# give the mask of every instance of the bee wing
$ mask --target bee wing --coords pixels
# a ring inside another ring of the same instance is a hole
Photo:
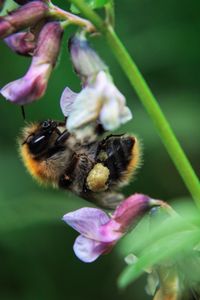
[[[63,92],[61,96],[60,102],[60,106],[63,114],[65,117],[68,117],[72,109],[72,106],[78,94],[78,93],[73,92],[70,88],[66,87]]]

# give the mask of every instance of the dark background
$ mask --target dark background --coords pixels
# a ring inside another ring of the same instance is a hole
[[[60,219],[66,212],[89,204],[71,194],[39,186],[27,173],[19,157],[16,140],[24,123],[19,107],[7,102],[1,96],[0,103],[0,134],[1,138],[0,159],[0,300],[23,300],[94,299],[149,299],[144,292],[144,278],[139,280],[125,291],[121,292],[117,289],[116,280],[125,264],[118,245],[111,254],[102,257],[93,264],[84,264],[74,256],[72,246],[77,233],[63,223]],[[163,110],[196,171],[199,172],[199,145],[200,49],[200,20],[199,16],[200,6],[199,0],[186,1],[162,0],[116,0],[116,30],[139,67],[158,100]],[[134,119],[118,131],[135,133],[143,143],[143,163],[134,181],[125,190],[126,194],[141,192],[168,201],[189,196],[186,189],[163,146],[151,121],[118,65],[102,37],[93,38],[93,44],[108,64],[116,84],[126,97],[134,115]],[[67,50],[67,40],[75,28],[66,29],[63,41],[60,62],[51,77],[46,95],[41,100],[26,107],[26,115],[28,121],[50,118],[60,119],[62,116],[59,105],[60,94],[66,85],[78,92],[81,87],[78,79],[72,70]],[[24,74],[30,64],[30,60],[14,54],[0,41],[0,87]],[[68,10],[67,1],[54,1]]]

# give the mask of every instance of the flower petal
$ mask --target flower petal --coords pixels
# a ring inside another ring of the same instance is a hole
[[[33,58],[30,67],[24,77],[21,78],[8,84],[0,91],[3,96],[12,102],[14,102],[17,104],[24,104],[29,103],[42,97],[46,90],[49,78],[54,67],[59,53],[60,45],[61,40],[63,31],[61,26],[59,22],[47,22],[42,28],[39,34],[37,42],[37,46],[34,52]]]
[[[19,30],[33,26],[46,17],[49,13],[49,9],[47,4],[42,2],[43,1],[32,1],[30,2],[7,14],[7,15],[0,18],[0,38],[4,38],[8,36],[13,33],[18,32]]]
[[[126,106],[121,110],[120,115],[120,120],[122,124],[123,124],[131,120],[132,118],[132,113],[128,107]]]
[[[41,97],[42,97],[45,92],[50,74],[53,67],[49,64],[44,64],[42,65],[38,65],[34,67],[31,67],[25,76],[8,84],[1,89],[0,92],[5,98],[17,104],[26,104],[31,102]]]
[[[113,220],[121,225],[121,231],[124,232],[130,227],[131,227],[148,211],[154,206],[155,206],[159,205],[157,204],[152,203],[151,198],[145,195],[135,193],[137,194],[132,195],[125,200],[121,202],[117,208],[116,209],[112,217],[112,221]]]
[[[98,117],[99,112],[101,104],[96,93],[95,89],[88,87],[86,87],[79,93],[74,102],[72,106],[72,111],[71,111],[67,121],[67,127],[69,131],[74,131],[75,129],[85,125],[96,120]]]
[[[79,32],[81,33],[76,33],[69,41],[69,49],[72,61],[74,68],[84,83],[85,85],[85,81],[87,82],[89,78],[91,78],[96,75],[99,71],[108,69],[107,67],[96,52],[91,48],[88,41],[85,36],[85,32]]]
[[[109,251],[112,246],[108,243],[106,243],[98,242],[80,235],[76,239],[73,247],[75,254],[79,259],[83,261],[83,262],[90,263],[94,261],[102,254]]]
[[[78,93],[73,92],[70,88],[66,87],[63,92],[61,96],[60,102],[60,106],[63,114],[65,117],[68,117],[72,109],[72,105],[74,102],[78,94]]]
[[[106,130],[113,130],[119,127],[120,123],[119,114],[120,116],[119,106],[116,100],[117,99],[112,98],[110,99],[108,99],[108,100],[103,106],[101,110],[99,118],[101,123]]]
[[[94,239],[94,240],[98,241],[102,241],[100,231],[100,226],[106,224],[110,220],[106,213],[99,209],[93,208],[89,208],[85,207],[87,208],[82,208],[72,212],[68,213],[63,216],[63,220],[70,226],[83,235],[88,238]]]
[[[36,47],[35,35],[30,32],[19,32],[14,34],[13,34],[4,39],[4,41],[12,51],[16,52],[18,54],[26,56],[32,56]]]

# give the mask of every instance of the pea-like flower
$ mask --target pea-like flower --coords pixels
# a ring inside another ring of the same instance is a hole
[[[112,78],[108,71],[108,67],[104,63],[98,55],[89,45],[83,33],[75,35],[70,41],[69,46],[72,61],[74,68],[82,80],[83,88],[80,93],[76,94],[71,91],[67,88],[62,95],[61,100],[61,108],[63,113],[67,118],[67,123],[66,125],[69,131],[75,133],[77,137],[83,138],[88,135],[91,135],[93,129],[95,132],[95,124],[100,123],[105,130],[114,130],[131,119],[132,115],[130,109],[126,106],[126,102],[125,98],[117,88],[113,82]]]
[[[61,98],[61,108],[63,113],[67,118],[67,122],[66,126],[70,132],[79,133],[81,137],[81,131],[84,132],[86,126],[93,126],[96,121],[100,123],[105,130],[114,130],[131,119],[132,115],[130,109],[126,105],[124,96],[120,92],[116,87],[112,81],[111,77],[104,71],[100,71],[93,82],[84,87],[80,93],[76,94],[68,89],[66,89]],[[72,96],[72,99],[69,94],[69,90]]]
[[[4,41],[12,51],[24,56],[29,56],[33,55],[34,51],[36,47],[36,43],[34,34],[30,32],[20,32],[11,35],[4,39]]]
[[[110,218],[105,212],[100,209],[94,208],[82,208],[70,213],[64,214],[63,220],[69,225],[79,232],[80,234],[75,241],[74,246],[74,251],[77,257],[81,260],[88,263],[95,261],[100,255],[108,253],[120,238],[124,236],[130,228],[133,228],[144,214],[149,211],[152,207],[161,205],[161,201],[157,200],[154,200],[147,196],[142,194],[135,194],[122,201],[121,203],[116,209]]]
[[[7,15],[3,17],[0,17],[0,38],[4,38],[8,36],[13,33],[17,32],[21,30],[34,25],[38,23],[40,20],[45,18],[49,14],[49,10],[48,5],[40,1],[32,1],[11,12]]]
[[[56,22],[50,22],[45,24],[40,33],[38,39],[37,43],[37,47],[35,50],[30,68],[29,69],[25,76],[8,84],[0,90],[0,93],[7,99],[17,104],[23,105],[31,102],[42,97],[46,90],[49,78],[54,67],[56,63],[60,48],[60,44],[63,31],[61,27],[60,23],[55,21]]]

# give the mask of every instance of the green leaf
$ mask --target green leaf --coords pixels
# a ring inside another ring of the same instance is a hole
[[[153,265],[160,263],[165,260],[172,259],[172,260],[181,258],[184,259],[184,255],[190,251],[193,251],[194,246],[199,242],[200,236],[200,230],[190,230],[169,236],[165,237],[162,239],[157,241],[145,249],[136,263],[133,265],[126,267],[121,274],[118,280],[118,285],[120,288],[124,288],[137,278],[143,273],[144,269],[146,269]]]
[[[139,255],[143,250],[151,245],[156,241],[160,240],[164,237],[170,236],[173,234],[196,228],[200,228],[200,222],[199,213],[194,206],[188,204],[181,202],[183,203],[179,203],[179,211],[180,215],[175,215],[170,217],[166,215],[163,211],[161,211],[155,215],[146,217],[145,222],[140,223],[130,234],[126,235],[119,245],[119,251],[121,256],[126,256],[130,253],[135,253],[133,254]]]
[[[110,0],[85,0],[85,2],[90,8],[95,9],[103,8]],[[70,9],[73,13],[77,14],[80,13],[80,12],[73,3],[72,5],[71,3]]]

